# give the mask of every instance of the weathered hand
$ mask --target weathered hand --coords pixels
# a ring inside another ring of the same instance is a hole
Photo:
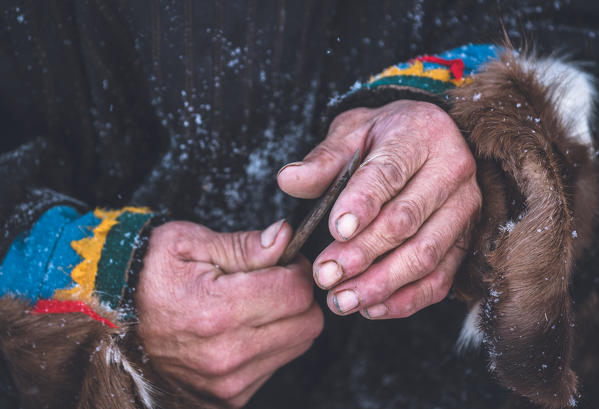
[[[357,108],[339,115],[331,124],[327,138],[306,156],[305,160],[286,165],[278,174],[280,188],[295,197],[310,198],[319,196],[359,147],[366,157],[332,208],[329,223],[330,232],[336,240],[318,256],[314,264],[314,279],[321,288],[330,289],[327,301],[330,309],[339,314],[348,314],[359,310],[366,318],[384,318],[405,317],[444,298],[451,287],[455,273],[463,257],[471,224],[478,215],[482,200],[475,176],[475,162],[462,135],[448,115],[434,104],[401,99],[377,109]]]
[[[217,233],[205,227],[190,222],[171,222],[156,228],[152,233],[135,300],[140,320],[138,332],[154,366],[165,376],[215,399],[222,407],[241,407],[278,368],[305,352],[322,329],[322,312],[313,299],[313,286],[310,272],[311,266],[305,258],[297,258],[296,263],[283,267],[272,267],[278,260],[291,236],[291,227],[286,223],[281,221],[260,232]]]

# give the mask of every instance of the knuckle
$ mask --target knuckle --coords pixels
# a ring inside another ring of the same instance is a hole
[[[411,252],[411,257],[408,258],[408,265],[411,271],[415,276],[419,277],[433,270],[438,264],[440,257],[440,248],[437,240],[429,238],[422,240],[416,244],[414,251]]]
[[[204,375],[211,377],[223,377],[232,372],[238,366],[238,362],[219,349],[217,348],[206,348],[202,354],[202,361],[199,365],[199,368]],[[190,357],[192,359],[196,358]]]
[[[446,297],[449,292],[449,287],[445,285],[441,287],[437,287],[433,293],[432,302],[433,304],[441,302]]]
[[[214,337],[222,333],[227,325],[224,323],[229,320],[221,315],[218,320],[210,316],[201,317],[200,316],[194,326],[193,330],[197,336],[204,338],[209,338]]]
[[[432,293],[430,301],[430,304],[441,302],[447,295],[451,286],[451,281],[448,275],[441,271],[431,277],[431,281]]]
[[[361,173],[365,172],[369,173],[368,182],[366,189],[367,193],[374,196],[379,199],[379,202],[385,202],[396,195],[397,191],[403,186],[409,174],[409,165],[403,161],[398,159],[399,155],[388,153],[373,156],[373,160],[360,167],[357,172]]]
[[[454,162],[452,172],[461,179],[467,178],[473,176],[476,172],[476,162],[472,154],[466,149],[460,154],[456,155],[457,157]]]
[[[391,213],[387,225],[390,229],[390,233],[395,237],[400,237],[404,238],[409,237],[416,233],[423,219],[423,210],[416,200],[403,200],[397,204]]]
[[[175,221],[160,226],[152,231],[152,241],[156,240],[159,244],[166,243],[168,251],[174,256],[179,256],[187,254],[190,249],[190,233],[189,228],[191,223]]]
[[[381,166],[377,168],[380,181],[380,184],[387,189],[389,197],[393,197],[401,185],[402,186],[407,179],[409,172],[409,167],[405,161],[398,159],[398,155],[386,155],[384,159],[381,163]]]
[[[308,323],[308,327],[306,332],[306,339],[312,340],[319,336],[322,332],[324,328],[324,316],[322,311],[320,307],[315,303],[314,304],[313,311],[311,311],[311,315]]]
[[[234,398],[243,392],[246,388],[246,382],[238,377],[224,377],[221,379],[215,380],[209,388],[210,394],[220,400],[226,401],[230,400]]]
[[[424,280],[421,284],[417,303],[418,307],[422,308],[432,304],[435,296],[435,289],[433,283],[429,280]]]

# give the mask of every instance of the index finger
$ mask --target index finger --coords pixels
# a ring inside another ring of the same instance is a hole
[[[365,109],[354,109],[339,116],[333,123],[325,140],[317,146],[300,162],[293,162],[283,167],[277,176],[277,180],[281,189],[292,196],[300,198],[315,198],[321,195],[343,168],[357,149],[365,153],[366,136],[368,135],[373,123],[366,115],[371,110]]]

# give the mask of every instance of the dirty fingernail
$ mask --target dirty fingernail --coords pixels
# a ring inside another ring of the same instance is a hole
[[[341,279],[343,272],[341,268],[337,262],[333,261],[326,261],[319,266],[316,272],[316,280],[321,287],[326,288],[330,287]]]
[[[273,245],[285,219],[281,219],[273,224],[263,231],[262,231],[260,239],[261,241],[261,246],[264,248],[269,248]]]
[[[336,294],[333,299],[334,304],[339,313],[344,313],[358,306],[359,303],[357,295],[354,291],[350,290],[345,290]]]
[[[305,163],[301,161],[297,161],[299,162],[293,162],[285,165],[278,171],[277,176],[278,176],[285,170],[290,167],[294,167],[303,165]]]
[[[355,232],[359,226],[359,222],[358,218],[354,215],[350,213],[346,213],[337,219],[336,223],[336,227],[338,232],[341,237],[345,240],[349,239]]]
[[[385,304],[378,304],[371,306],[365,310],[365,312],[368,318],[378,318],[383,316],[387,314],[388,310]]]

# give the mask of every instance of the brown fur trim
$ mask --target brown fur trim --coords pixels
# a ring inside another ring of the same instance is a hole
[[[547,408],[560,408],[574,406],[577,394],[577,379],[572,369],[573,317],[569,288],[576,255],[590,242],[593,213],[582,209],[596,209],[596,172],[587,147],[577,142],[554,108],[557,90],[541,85],[536,79],[539,73],[522,65],[522,59],[507,51],[499,61],[488,64],[485,70],[470,85],[451,91],[450,97],[455,103],[450,113],[467,138],[479,162],[479,181],[484,197],[484,213],[473,243],[475,256],[466,264],[456,284],[458,295],[470,302],[483,296],[482,328],[486,347],[490,356],[490,367],[505,386]]]
[[[0,300],[0,358],[7,367],[10,377],[20,399],[19,406],[24,409],[34,408],[61,409],[139,409],[160,408],[164,409],[215,408],[221,406],[210,403],[210,399],[199,395],[165,379],[152,369],[151,364],[144,356],[142,344],[135,331],[126,326],[116,329],[112,329],[83,314],[29,314],[30,306],[28,302],[5,295]],[[114,322],[118,322],[116,314],[95,305],[97,311]]]
[[[87,408],[102,409],[114,408],[133,409],[141,406],[137,397],[138,392],[128,371],[123,370],[123,366],[107,360],[107,351],[116,345],[114,339],[120,339],[125,333],[123,329],[112,329],[82,314],[47,314],[35,315],[29,313],[30,306],[27,302],[4,295],[0,300],[0,352],[7,365],[14,385],[20,398],[20,408]],[[115,317],[109,317],[116,322]]]

